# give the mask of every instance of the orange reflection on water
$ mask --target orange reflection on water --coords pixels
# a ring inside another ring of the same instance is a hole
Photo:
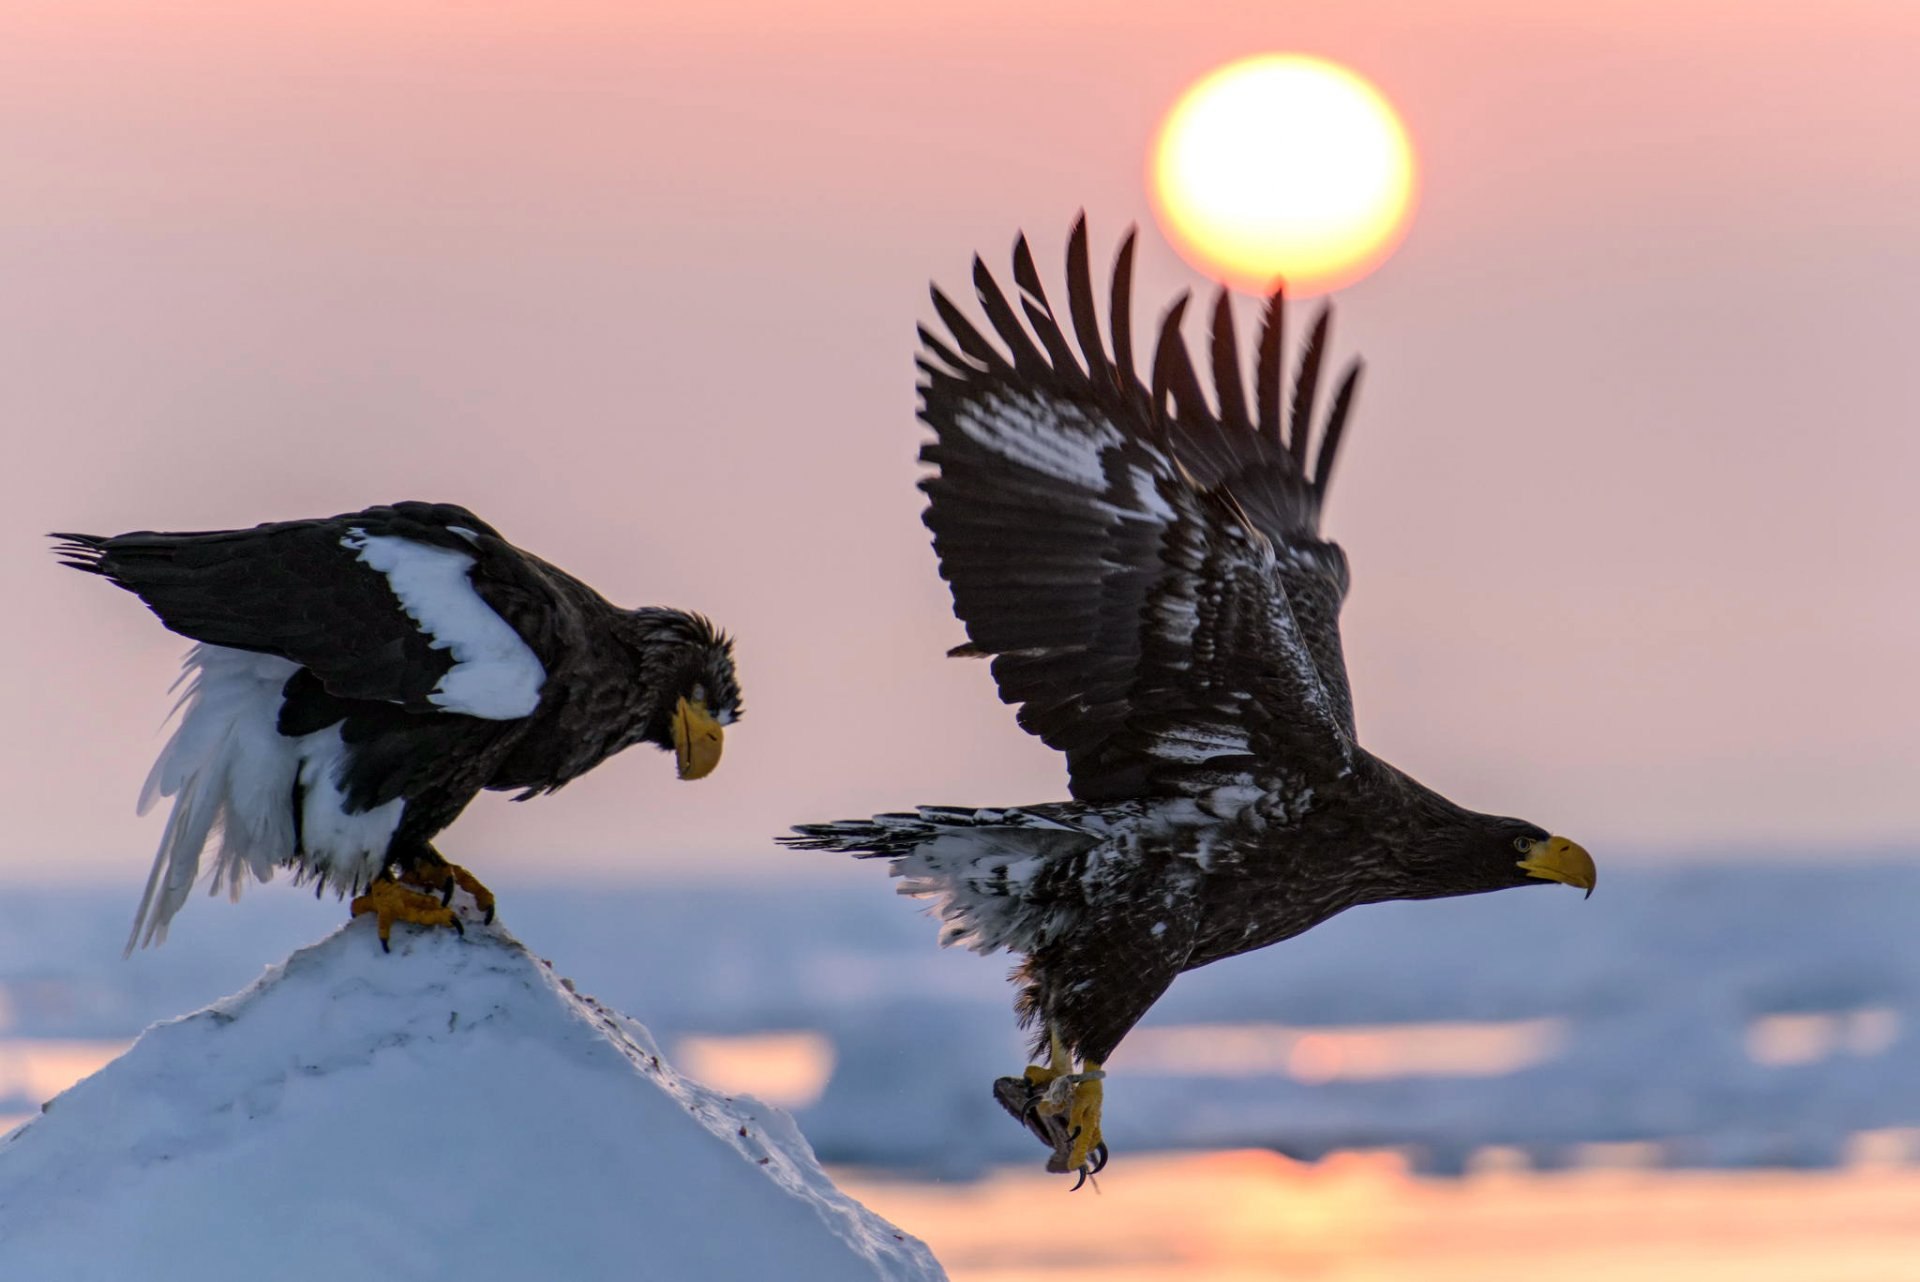
[[[843,1188],[930,1245],[956,1282],[1250,1282],[1285,1277],[1334,1282],[1615,1282],[1737,1277],[1744,1282],[1909,1282],[1920,1275],[1920,1173],[1910,1168],[1791,1172],[1582,1171],[1547,1174],[1499,1173],[1454,1180],[1415,1178],[1390,1154],[1339,1154],[1306,1166],[1262,1151],[1180,1156],[1120,1155],[1101,1180],[1099,1193],[1067,1194],[1067,1182],[1030,1168],[1006,1170],[974,1186],[887,1182],[844,1170],[835,1173]]]
[[[1409,1023],[1389,1025],[1304,1028],[1273,1024],[1191,1025],[1136,1029],[1108,1066],[1118,1071],[1208,1076],[1288,1075],[1298,1081],[1375,1080],[1407,1076],[1498,1077],[1543,1063],[1559,1053],[1566,1037],[1563,1020],[1547,1018],[1515,1021]]]
[[[18,1096],[30,1101],[43,1102],[64,1090],[78,1080],[95,1072],[125,1051],[130,1044],[129,1040],[69,1040],[0,1038],[0,1098]]]
[[[1751,1021],[1746,1038],[1748,1054],[1757,1063],[1770,1066],[1785,1066],[1818,1062],[1841,1052],[1862,1057],[1877,1055],[1889,1049],[1898,1038],[1901,1025],[1899,1012],[1890,1008],[1874,1007],[1841,1011],[1768,1014]]]
[[[826,1036],[809,1030],[733,1036],[688,1036],[677,1040],[670,1055],[677,1069],[693,1079],[725,1094],[746,1094],[782,1108],[799,1109],[816,1102],[824,1092],[836,1060],[833,1045]]]
[[[91,1075],[127,1049],[128,1040],[58,1040],[23,1038],[0,1038],[0,1097],[42,1104],[84,1077]],[[0,1112],[0,1137],[38,1114],[34,1111],[20,1112]]]

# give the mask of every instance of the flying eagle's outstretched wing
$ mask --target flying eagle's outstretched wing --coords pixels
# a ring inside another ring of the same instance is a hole
[[[1135,375],[1130,328],[1132,233],[1120,247],[1111,290],[1111,356],[1100,335],[1082,217],[1068,247],[1069,341],[1045,296],[1024,236],[1014,246],[1014,276],[1026,325],[977,257],[973,280],[997,347],[937,288],[932,299],[950,339],[921,328],[922,418],[937,434],[920,456],[937,471],[920,484],[931,500],[924,516],[970,642],[955,653],[990,655],[1002,700],[1020,705],[1019,724],[1067,755],[1073,796],[1086,802],[1201,793],[1283,768],[1304,780],[1342,773],[1353,752],[1353,720],[1336,619],[1348,582],[1344,554],[1318,535],[1320,510],[1356,384],[1357,362],[1340,381],[1310,470],[1309,445],[1327,317],[1323,309],[1305,344],[1289,413],[1281,409],[1282,298],[1270,300],[1259,340],[1254,404],[1250,411],[1242,386],[1230,309],[1224,293],[1215,307],[1211,350],[1216,407],[1207,402],[1179,331],[1184,299],[1163,320],[1149,388]]]
[[[417,712],[452,712],[498,720],[526,717],[536,709],[542,685],[564,650],[563,633],[585,586],[507,543],[496,531],[464,508],[446,504],[402,503],[326,519],[282,522],[241,530],[188,533],[143,532],[117,536],[55,535],[66,564],[104,576],[136,594],[174,631],[212,645],[278,656],[308,669],[336,697],[397,703]]]

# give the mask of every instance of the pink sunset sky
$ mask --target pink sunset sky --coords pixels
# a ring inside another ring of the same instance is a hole
[[[1064,795],[1064,770],[997,702],[985,666],[941,657],[961,637],[917,516],[912,343],[930,277],[961,293],[976,248],[998,269],[1021,228],[1050,272],[1082,206],[1103,261],[1129,221],[1143,224],[1137,333],[1177,290],[1202,284],[1153,231],[1141,175],[1158,117],[1191,79],[1245,54],[1296,49],[1353,66],[1398,105],[1421,158],[1421,210],[1396,257],[1337,298],[1336,352],[1370,364],[1327,522],[1355,565],[1345,629],[1363,743],[1468,805],[1535,818],[1596,852],[1896,847],[1920,836],[1920,521],[1913,490],[1920,473],[1920,11],[1905,3],[1154,3],[423,3],[67,0],[11,6],[0,20],[0,590],[1,876],[143,878],[161,823],[132,814],[184,645],[123,592],[56,567],[43,532],[226,527],[413,498],[460,502],[621,603],[697,607],[736,632],[747,709],[713,778],[681,785],[663,756],[638,748],[555,796],[522,806],[485,796],[441,844],[482,873],[827,870],[835,861],[770,848],[785,824],[922,803],[1016,803]]]

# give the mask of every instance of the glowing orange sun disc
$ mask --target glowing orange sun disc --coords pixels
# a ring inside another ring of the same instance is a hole
[[[1199,270],[1249,292],[1266,294],[1280,278],[1294,295],[1322,293],[1353,282],[1383,263],[1405,235],[1415,199],[1415,166],[1411,144],[1392,106],[1365,79],[1331,62],[1297,53],[1251,57],[1222,67],[1193,85],[1169,111],[1153,149],[1148,186],[1161,226],[1178,250]]]

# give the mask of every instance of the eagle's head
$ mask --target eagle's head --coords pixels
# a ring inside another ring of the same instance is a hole
[[[680,779],[701,779],[716,767],[723,751],[724,729],[741,715],[741,698],[732,656],[732,639],[701,615],[676,610],[652,608],[627,612],[623,639],[639,657],[644,687],[653,700],[643,739],[675,755]]]
[[[1456,837],[1456,845],[1449,860],[1451,874],[1459,878],[1466,893],[1550,882],[1571,885],[1591,895],[1597,881],[1594,860],[1580,844],[1521,819],[1471,814],[1471,820]]]
[[[1425,805],[1417,805],[1396,816],[1380,831],[1382,856],[1372,863],[1370,899],[1423,899],[1475,894],[1547,882],[1566,884],[1591,894],[1597,880],[1594,860],[1580,844],[1523,819],[1484,814],[1459,807],[1436,794],[1420,789]]]
[[[1368,860],[1369,899],[1425,899],[1481,893],[1555,881],[1592,893],[1597,878],[1594,860],[1580,844],[1527,820],[1473,811],[1457,804],[1369,754],[1362,754],[1374,789],[1359,809],[1360,823],[1376,856]]]

